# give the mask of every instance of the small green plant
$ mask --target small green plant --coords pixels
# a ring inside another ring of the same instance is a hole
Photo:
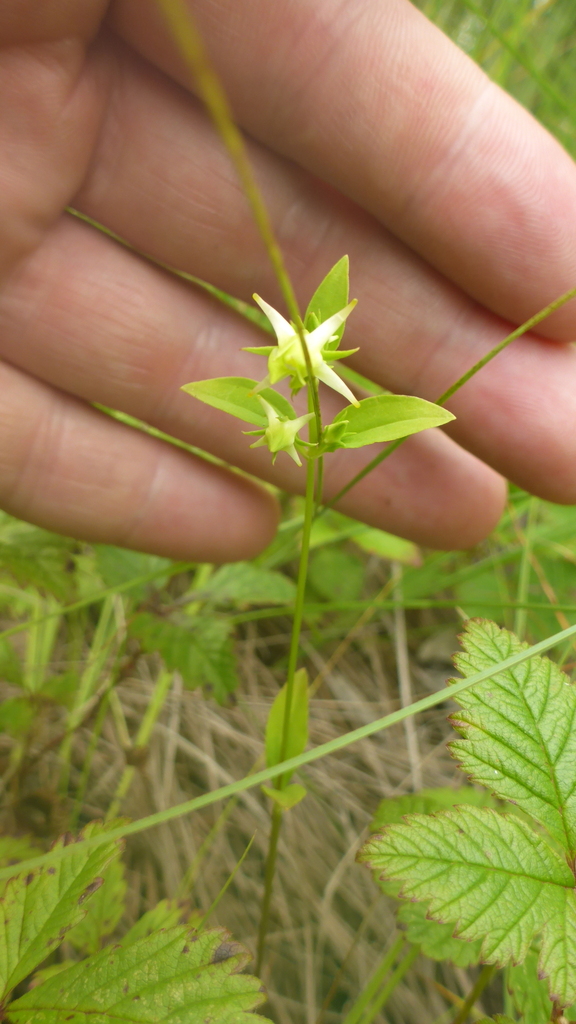
[[[444,938],[457,945],[444,953],[458,963],[458,945],[477,961],[511,969],[508,975],[512,1004],[529,1024],[563,1020],[576,1000],[576,795],[574,767],[576,760],[576,690],[565,674],[549,659],[535,658],[504,672],[497,670],[503,659],[527,647],[507,630],[483,620],[468,622],[462,641],[464,651],[455,658],[456,666],[465,678],[494,666],[494,676],[454,697],[461,708],[449,718],[460,737],[448,747],[470,779],[507,804],[503,810],[470,802],[431,813],[415,813],[414,804],[402,823],[390,823],[364,845],[358,859],[368,864],[377,876],[399,884],[401,897],[428,904],[426,914],[399,914],[415,942],[442,950],[439,927],[445,929]],[[526,985],[526,972],[513,973],[526,962],[531,966],[530,987]],[[546,978],[547,994],[538,979]],[[546,1017],[541,1016],[544,996]]]
[[[443,408],[413,396],[380,395],[358,400],[332,367],[333,362],[352,353],[338,349],[348,317],[356,304],[349,301],[348,257],[344,256],[328,273],[312,297],[303,319],[290,322],[258,296],[253,296],[268,317],[276,335],[277,345],[249,349],[268,359],[268,374],[260,383],[249,378],[225,377],[189,383],[182,388],[195,398],[259,428],[245,433],[258,435],[252,447],[267,446],[274,460],[283,451],[300,466],[302,457],[306,463],[306,488],[299,568],[286,683],[271,710],[266,735],[266,752],[268,767],[300,754],[306,746],[308,700],[306,674],[297,670],[304,601],[308,574],[311,533],[315,510],[322,504],[323,457],[340,448],[357,448],[374,443],[394,441],[423,430],[449,422],[455,417]],[[262,963],[268,924],[278,840],[283,813],[305,797],[304,786],[289,783],[292,772],[280,775],[274,788],[265,788],[273,803],[271,829],[258,948],[258,970]],[[351,401],[328,426],[322,423],[319,398],[319,380]],[[270,386],[288,377],[293,398],[306,387],[309,412],[299,416],[290,401]],[[306,424],[310,432],[307,441],[298,435]]]

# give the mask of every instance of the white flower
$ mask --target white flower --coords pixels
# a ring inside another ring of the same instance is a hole
[[[277,336],[278,344],[274,347],[249,348],[250,351],[268,355],[268,376],[258,387],[258,389],[271,385],[287,376],[291,378],[292,391],[298,391],[306,382],[308,371],[300,338],[296,329],[277,311],[255,293],[254,299],[269,319]],[[303,330],[313,375],[327,385],[342,395],[355,406],[359,404],[352,392],[341,378],[335,372],[329,363],[352,354],[358,349],[341,352],[327,346],[336,340],[336,331],[344,322],[357,304],[355,299],[344,308],[321,323],[312,331]]]
[[[267,428],[262,431],[246,431],[247,434],[260,435],[259,440],[252,444],[251,448],[267,446],[273,456],[273,463],[279,451],[285,451],[300,467],[302,464],[295,446],[298,431],[313,417],[314,413],[309,413],[294,419],[289,419],[280,415],[268,402],[258,395],[259,400],[264,409],[268,422]]]

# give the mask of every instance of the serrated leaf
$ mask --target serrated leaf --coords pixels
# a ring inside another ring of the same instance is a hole
[[[104,583],[108,587],[119,586],[146,574],[155,572],[165,566],[168,571],[172,563],[167,559],[110,545],[99,544],[94,546],[95,560],[97,568]],[[142,599],[149,588],[159,588],[163,586],[167,577],[159,576],[151,582],[138,585],[130,589],[129,596],[136,602]]]
[[[151,934],[155,931],[172,928],[187,921],[190,911],[189,903],[164,899],[139,919],[122,938],[121,943],[124,947]]]
[[[362,400],[357,407],[350,405],[337,414],[333,423],[347,422],[346,432],[341,440],[342,447],[355,448],[379,442],[388,442],[430,428],[445,424],[456,418],[449,412],[440,406],[412,396],[388,395],[378,395]]]
[[[90,825],[77,838],[65,837],[57,842],[56,846],[74,844],[73,854],[51,865],[46,865],[25,875],[18,875],[8,881],[4,895],[0,900],[0,999],[4,999],[8,993],[38,967],[60,944],[70,929],[84,917],[88,908],[87,902],[100,885],[100,876],[109,862],[121,852],[119,842],[106,843],[94,848],[86,848],[82,840],[103,827],[98,825]]]
[[[467,941],[453,937],[453,925],[442,924],[427,918],[425,905],[411,902],[401,904],[397,917],[399,922],[405,926],[407,939],[411,944],[419,946],[424,954],[434,960],[441,961],[448,960],[456,966],[464,968],[480,962],[481,941]]]
[[[467,786],[456,789],[445,787],[419,790],[421,791],[382,800],[371,823],[371,830],[379,830],[389,825],[401,822],[404,816],[413,813],[429,814],[463,804],[468,804],[480,807],[493,805],[494,801],[486,791]]]
[[[301,668],[295,673],[290,713],[290,720],[285,755],[282,759],[282,742],[286,707],[287,685],[283,686],[278,693],[269,712],[265,734],[266,766],[271,767],[283,760],[297,756],[304,751],[308,740],[308,680],[306,670]],[[288,782],[294,772],[284,775],[284,783]]]
[[[108,948],[77,964],[39,986],[10,1005],[7,1019],[14,1024],[61,1024],[65,1020],[72,1024],[158,1024],[168,1021],[172,1024],[252,1024],[255,1017],[249,1012],[264,1000],[259,979],[238,973],[251,958],[238,944],[229,941],[227,933],[220,929],[199,934],[183,926],[156,932],[127,946],[119,945]]]
[[[180,671],[186,686],[191,689],[201,685],[211,687],[215,697],[220,702],[224,702],[229,694],[238,687],[238,679],[231,637],[231,625],[222,618],[199,617],[192,623],[181,624],[146,613],[139,613],[130,624],[130,633],[139,639],[144,649],[149,652],[158,651],[169,669]]]
[[[510,1009],[519,1015],[522,1024],[542,1024],[549,1021],[552,1015],[552,1006],[548,994],[548,988],[546,982],[538,978],[538,954],[531,950],[522,964],[508,966],[505,982],[508,998],[505,1009]]]
[[[316,324],[313,320],[313,316],[319,324],[341,310],[348,304],[349,286],[349,260],[346,254],[333,266],[315,291],[308,305],[305,317],[305,326],[307,330],[313,330]],[[337,349],[347,324],[343,323],[334,333],[336,338],[325,345],[326,349]]]
[[[245,605],[255,604],[280,605],[291,603],[295,599],[296,588],[293,581],[280,572],[261,568],[248,562],[238,562],[222,566],[216,570],[203,589],[202,594],[216,604],[237,603]]]
[[[510,800],[543,825],[572,857],[576,848],[576,691],[566,675],[548,658],[536,657],[458,695],[455,699],[462,708],[451,716],[451,722],[464,739],[450,743],[450,749],[470,778],[485,786],[501,798]],[[457,667],[464,677],[499,663],[505,658],[528,647],[511,633],[487,621],[471,621],[461,641],[465,651],[454,658]]]
[[[573,874],[563,858],[519,818],[500,815],[490,808],[463,807],[431,815],[413,814],[405,823],[389,826],[381,836],[376,836],[363,847],[359,858],[388,878],[402,882],[402,896],[420,901],[430,901],[428,915],[435,920],[454,924],[456,937],[482,941],[481,960],[502,966],[511,961],[520,962],[526,955],[534,937],[542,933],[542,948],[539,963],[539,972],[548,976],[551,995],[564,1006],[576,999],[576,897]]]
[[[120,860],[114,860],[102,873],[103,883],[93,896],[88,904],[86,916],[67,934],[67,941],[79,952],[86,956],[96,952],[102,947],[102,940],[113,932],[124,913],[126,885],[124,874],[124,866]]]
[[[268,427],[268,421],[263,408],[256,395],[252,393],[259,382],[243,377],[224,377],[194,382],[184,385],[181,389],[204,403],[259,427]],[[258,392],[278,413],[290,419],[296,418],[296,414],[290,402],[272,388],[264,388]]]

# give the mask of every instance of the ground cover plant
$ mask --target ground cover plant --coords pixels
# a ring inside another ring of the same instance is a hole
[[[471,368],[436,404],[384,393],[340,365],[342,332],[352,309],[345,256],[319,281],[301,318],[279,255],[273,253],[292,322],[258,297],[270,333],[261,380],[233,377],[189,383],[190,398],[229,412],[249,443],[307,465],[306,497],[285,499],[282,528],[270,548],[252,562],[221,566],[185,564],[58,537],[3,515],[0,522],[2,836],[0,840],[0,1012],[6,1022],[241,1021],[255,1009],[277,1021],[485,1021],[545,1024],[576,1018],[573,763],[576,526],[573,511],[536,500],[513,487],[507,512],[492,538],[471,554],[421,552],[412,544],[349,519],[322,505],[323,462],[337,449],[387,440],[386,458],[405,435],[449,421],[443,403],[488,361]],[[573,45],[576,17],[568,3],[458,3],[424,3],[425,11],[547,123],[570,149],[574,116],[572,88],[558,50]],[[232,149],[235,131],[189,21],[167,0],[162,4],[195,69],[206,73],[206,100]],[[328,385],[351,403],[329,425],[321,421],[317,390]],[[266,234],[266,216],[246,166],[243,181]],[[296,408],[275,385],[285,381],[307,401]],[[461,633],[457,678],[445,688]]]

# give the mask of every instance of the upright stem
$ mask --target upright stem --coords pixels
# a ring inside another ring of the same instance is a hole
[[[495,965],[484,965],[473,987],[468,996],[453,1020],[452,1024],[465,1024],[468,1017],[476,1002],[491,980],[496,970]]]
[[[286,682],[286,699],[282,731],[280,761],[286,760],[290,727],[290,721],[293,701],[294,681],[298,659],[301,629],[303,616],[310,544],[310,537],[315,507],[315,459],[307,460],[305,506],[296,594]],[[275,802],[272,813],[271,828],[265,872],[264,891],[258,937],[256,973],[260,973],[264,952],[265,942],[268,929],[273,884],[275,873],[278,844],[283,812],[281,807]],[[285,776],[280,776],[277,783],[278,789],[283,789],[285,784]]]

